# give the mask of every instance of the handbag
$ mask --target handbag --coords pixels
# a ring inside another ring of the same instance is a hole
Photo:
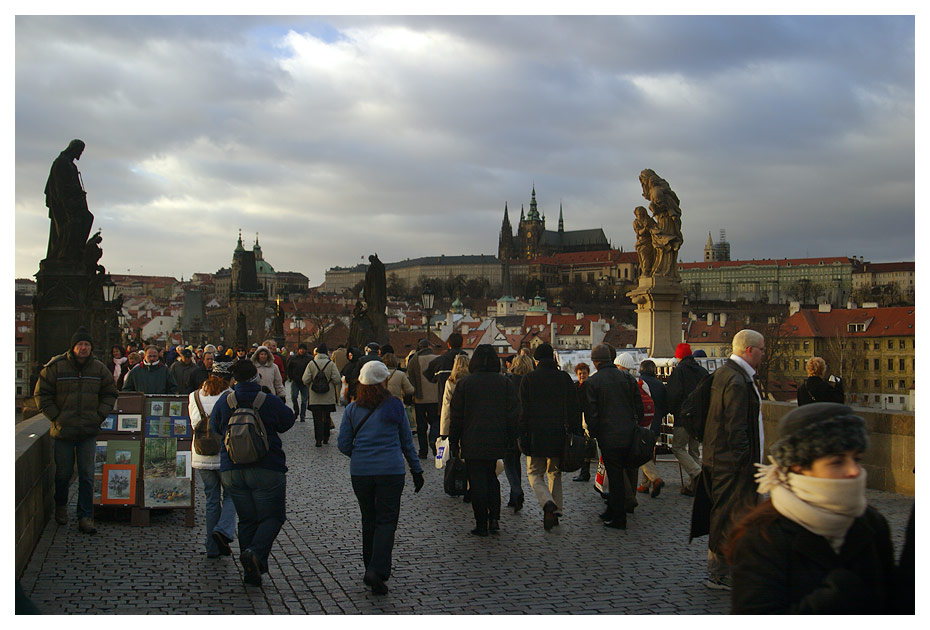
[[[653,412],[653,420],[649,426],[642,426],[638,424],[634,427],[633,437],[629,453],[629,458],[627,464],[630,468],[637,468],[645,464],[654,458],[655,447],[661,422],[661,418],[656,416]],[[639,385],[635,380],[631,378],[633,395],[642,395],[640,389]]]
[[[562,452],[562,457],[559,466],[560,472],[574,472],[581,468],[591,452],[591,439],[584,435],[573,434],[566,429],[565,440]]]
[[[445,469],[443,486],[446,493],[451,496],[464,496],[467,485],[467,477],[466,466],[464,460],[458,457],[452,457]]]

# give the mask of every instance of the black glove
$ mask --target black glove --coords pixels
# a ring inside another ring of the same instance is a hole
[[[529,453],[530,447],[530,438],[529,434],[523,434],[518,437],[518,447],[521,452],[525,455]]]
[[[421,490],[424,484],[424,478],[422,472],[413,472],[412,474],[414,482],[414,492],[417,493]]]

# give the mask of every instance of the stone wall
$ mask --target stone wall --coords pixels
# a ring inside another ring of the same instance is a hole
[[[52,442],[49,433],[49,421],[41,414],[15,425],[15,565],[17,578],[21,575],[48,521],[52,517],[54,509],[54,472]]]
[[[915,416],[914,412],[874,410],[860,407],[853,407],[856,413],[866,420],[870,443],[863,462],[868,474],[868,488],[913,496],[915,492]],[[796,407],[796,403],[765,402],[762,407],[766,446],[773,444],[778,438],[777,426],[780,418]]]

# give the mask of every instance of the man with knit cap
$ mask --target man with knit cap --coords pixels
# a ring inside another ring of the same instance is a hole
[[[286,519],[286,460],[279,434],[288,431],[294,424],[295,415],[280,397],[262,394],[258,379],[257,367],[249,360],[239,360],[232,365],[236,406],[252,406],[260,392],[263,399],[257,410],[266,431],[268,442],[268,452],[260,461],[250,464],[236,464],[230,458],[223,442],[220,448],[220,465],[222,486],[232,496],[239,519],[238,531],[241,551],[240,558],[246,584],[260,586],[262,582],[261,574],[268,571],[268,558],[273,543]],[[221,436],[225,436],[228,423],[233,413],[228,396],[220,396],[211,413],[211,429]]]
[[[628,512],[633,513],[633,496],[627,496],[631,489],[627,482],[636,478],[636,469],[626,466],[638,422],[645,415],[638,384],[629,374],[618,369],[613,362],[616,352],[609,344],[600,344],[592,349],[591,358],[598,370],[586,382],[586,402],[584,412],[589,434],[597,440],[610,482],[607,510],[600,516],[608,528],[626,529]]]
[[[691,538],[709,533],[707,568],[709,576],[705,584],[710,589],[731,590],[731,579],[724,553],[733,525],[756,506],[758,498],[755,477],[755,463],[762,463],[764,434],[762,428],[761,397],[755,382],[755,375],[764,355],[765,341],[761,333],[745,328],[734,335],[732,344],[733,352],[725,364],[714,373],[709,406],[705,425],[702,476],[693,507]]]
[[[697,363],[691,351],[690,345],[686,343],[679,343],[674,354],[678,363],[669,377],[667,387],[669,410],[675,419],[673,429],[672,451],[682,468],[689,476],[689,482],[682,488],[681,493],[690,496],[694,495],[695,482],[700,473],[700,441],[694,436],[682,417],[681,411],[683,403],[696,388],[702,379],[708,375],[707,370]]]
[[[66,353],[55,356],[41,369],[35,388],[35,397],[38,409],[50,420],[55,464],[55,520],[60,525],[68,524],[67,506],[70,481],[76,460],[78,472],[78,490],[77,515],[80,532],[96,534],[93,518],[93,492],[96,439],[101,422],[113,411],[118,393],[112,375],[101,362],[92,356],[92,340],[86,328],[82,327],[72,336],[70,348]]]
[[[581,414],[578,407],[575,386],[570,376],[559,369],[556,363],[552,346],[543,342],[533,351],[536,368],[521,379],[519,389],[521,450],[527,457],[527,478],[544,512],[544,527],[547,531],[558,524],[558,516],[562,514],[563,500],[560,464],[565,441],[566,428],[575,434],[582,434]]]

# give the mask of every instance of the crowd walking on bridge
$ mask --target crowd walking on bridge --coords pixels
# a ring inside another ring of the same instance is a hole
[[[860,461],[870,445],[865,421],[842,402],[842,384],[826,378],[824,360],[812,356],[799,407],[784,416],[766,449],[761,396],[754,378],[765,353],[765,338],[748,328],[733,336],[731,357],[711,375],[700,367],[686,343],[676,348],[677,365],[664,383],[650,360],[637,364],[632,355],[602,343],[590,349],[591,363],[574,365],[577,381],[559,365],[557,353],[547,342],[503,358],[490,344],[465,353],[461,334],[452,332],[441,355],[424,338],[405,358],[396,356],[392,347],[371,342],[364,348],[299,345],[292,354],[268,340],[248,351],[242,347],[112,348],[106,364],[94,358],[91,338],[83,328],[75,333],[69,348],[42,368],[34,391],[38,408],[50,420],[54,446],[56,522],[67,525],[69,482],[76,464],[78,475],[77,519],[80,532],[95,534],[92,502],[94,445],[101,421],[112,412],[119,391],[189,395],[194,444],[192,463],[203,487],[206,521],[203,543],[208,558],[228,557],[237,538],[245,584],[260,588],[275,539],[286,519],[286,432],[311,414],[316,448],[328,445],[337,406],[345,406],[335,446],[349,458],[348,474],[360,511],[362,580],[376,596],[388,593],[394,543],[408,468],[416,494],[424,485],[423,462],[449,452],[451,464],[462,459],[474,521],[469,535],[491,538],[502,530],[500,473],[505,471],[509,486],[508,509],[524,508],[524,478],[543,511],[542,529],[547,533],[572,514],[562,492],[562,474],[578,470],[577,482],[592,483],[591,467],[598,462],[597,486],[606,503],[601,522],[610,530],[626,530],[643,494],[657,499],[665,483],[652,461],[636,466],[637,442],[670,413],[673,420],[672,450],[687,478],[681,493],[693,498],[690,538],[708,537],[706,588],[730,591],[733,614],[853,614],[914,612],[913,511],[904,552],[896,562],[886,519],[866,502],[866,472]],[[581,435],[589,445],[580,467],[567,465],[566,440]]]

